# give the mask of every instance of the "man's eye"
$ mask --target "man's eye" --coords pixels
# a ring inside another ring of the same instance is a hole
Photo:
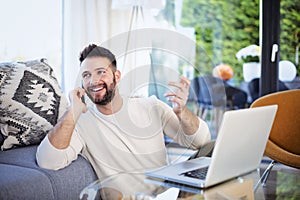
[[[82,77],[84,79],[86,79],[90,77],[90,75],[88,74],[83,74]]]
[[[106,72],[106,70],[100,70],[99,69],[98,74],[105,74]]]

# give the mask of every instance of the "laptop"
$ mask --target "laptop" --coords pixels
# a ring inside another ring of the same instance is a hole
[[[145,172],[146,176],[152,177],[200,188],[206,188],[254,171],[259,167],[273,123],[277,110],[277,105],[259,107],[226,111],[223,116],[223,117],[212,155],[212,157],[200,157],[174,164],[169,165],[149,171]],[[205,177],[201,177],[204,173]]]

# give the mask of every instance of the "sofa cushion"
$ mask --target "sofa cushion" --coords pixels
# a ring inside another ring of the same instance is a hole
[[[67,107],[67,99],[63,94],[51,67],[46,62],[45,59],[37,60],[22,62],[0,63],[0,110],[1,114],[0,119],[0,130],[4,137],[4,141],[1,147],[4,150],[19,146],[25,146],[39,143],[44,137],[50,129],[54,126],[65,111]]]
[[[32,146],[28,146],[20,148],[15,148],[8,151],[1,151],[0,154],[0,163],[5,164],[15,165],[20,166],[32,168],[39,168],[38,164],[37,166],[35,155],[36,155],[37,145],[30,145]]]
[[[56,200],[74,199],[78,199],[82,190],[88,185],[97,180],[96,175],[92,167],[89,162],[84,159],[83,157],[79,156],[77,160],[72,162],[72,164],[62,169],[55,171],[56,170],[39,169],[45,173],[51,181],[54,195]]]
[[[38,200],[43,199],[47,200],[50,199],[55,199],[52,188],[51,182],[47,176],[41,172],[37,171],[38,170],[22,167],[12,165],[0,164],[0,172],[1,176],[0,181],[0,199],[30,199],[34,200],[34,199]]]
[[[3,169],[1,169],[3,165],[6,166],[16,166],[20,167],[15,169],[18,170],[25,171],[21,168],[26,168],[36,171],[37,174],[41,174],[49,179],[51,185],[51,189],[55,200],[60,199],[78,199],[80,192],[83,188],[97,179],[96,175],[92,167],[88,161],[81,156],[78,156],[78,159],[72,162],[69,166],[59,170],[49,170],[41,168],[37,165],[35,157],[36,153],[37,145],[32,145],[24,147],[12,149],[8,151],[4,151],[0,152],[0,174],[2,174]],[[23,180],[23,177],[19,177],[11,176],[7,175],[7,179],[13,178],[17,179],[16,182],[23,181],[15,185],[15,187],[24,184],[40,184],[39,181],[33,182],[30,178]],[[36,190],[32,195],[38,194],[43,192],[43,190]],[[43,181],[43,177],[42,176],[40,181]],[[1,177],[2,181],[6,182]],[[1,184],[5,184],[1,182],[0,187],[1,189]],[[1,200],[1,194],[0,197]]]
[[[42,199],[78,199],[80,192],[83,188],[91,183],[97,179],[96,175],[90,163],[81,156],[78,156],[77,160],[73,161],[69,166],[59,170],[50,170],[41,168],[37,165],[35,157],[36,153],[37,145],[32,145],[24,147],[12,149],[8,151],[4,151],[0,152],[0,172],[1,176],[0,181],[0,198],[1,200],[1,195],[7,193],[6,189],[11,187],[7,185],[8,186],[3,187],[6,183],[11,184],[10,178],[16,179],[16,182],[14,186],[14,190],[23,190],[27,183],[29,189],[31,184],[40,183],[38,184],[42,185],[40,189],[35,190],[35,193],[29,191],[34,198],[36,194],[40,194],[43,197],[44,188],[46,183],[50,182],[51,184],[47,186],[53,192],[49,198],[39,198]],[[10,168],[9,174],[6,174],[5,181],[2,176],[2,173],[7,172],[4,170],[9,170]],[[39,174],[40,179],[33,181],[33,179]],[[14,173],[18,174],[20,175],[19,180]],[[49,180],[43,180],[45,176]],[[26,197],[30,197],[30,194],[26,194]],[[27,176],[31,174],[32,178]],[[25,199],[31,199],[33,198],[22,198]],[[22,176],[20,174],[24,173]]]

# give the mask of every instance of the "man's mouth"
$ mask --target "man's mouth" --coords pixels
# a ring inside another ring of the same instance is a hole
[[[102,85],[101,87],[93,88],[91,90],[92,92],[96,92],[101,91],[104,87]]]
[[[90,91],[95,93],[100,91],[104,89],[105,87],[105,85],[97,85],[99,86],[90,87],[89,91],[90,89]]]

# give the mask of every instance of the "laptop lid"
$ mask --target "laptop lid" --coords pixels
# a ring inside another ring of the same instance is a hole
[[[164,167],[145,173],[146,175],[193,186],[204,188],[217,184],[254,170],[259,167],[270,132],[277,110],[277,105],[273,105],[267,106],[253,108],[228,111],[224,113],[213,153],[211,158],[199,158],[182,162]],[[183,173],[200,167],[204,167],[209,165],[207,175],[205,180],[184,176]]]

